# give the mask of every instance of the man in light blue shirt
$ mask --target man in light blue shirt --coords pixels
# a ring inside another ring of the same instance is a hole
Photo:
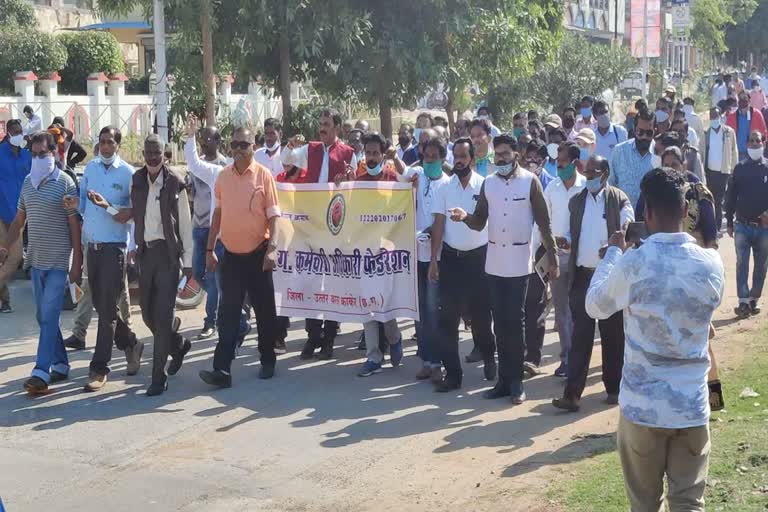
[[[77,204],[83,218],[82,239],[87,252],[87,273],[94,306],[99,316],[96,346],[90,366],[89,381],[84,391],[99,391],[106,383],[112,351],[113,338],[118,349],[125,350],[128,376],[138,372],[143,345],[118,315],[118,300],[125,284],[126,260],[126,244],[129,233],[129,225],[125,223],[130,216],[130,191],[134,168],[123,161],[118,154],[122,134],[117,127],[107,126],[102,129],[99,135],[99,155],[87,165],[80,186],[80,200],[71,197],[65,198],[65,205]]]
[[[652,167],[654,124],[654,114],[647,110],[638,113],[636,120],[635,137],[620,144],[615,147],[611,156],[610,163],[611,171],[608,184],[619,188],[626,193],[630,200],[631,204],[637,204],[640,194],[640,183],[643,177]]]
[[[627,130],[623,127],[612,123],[607,104],[601,100],[597,100],[593,107],[593,113],[595,117],[597,125],[595,132],[596,137],[594,154],[601,156],[610,161],[614,148],[619,144],[626,141],[628,138]]]

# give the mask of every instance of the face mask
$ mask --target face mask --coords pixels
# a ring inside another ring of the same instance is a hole
[[[571,130],[575,124],[575,120],[572,118],[568,117],[563,119],[563,127],[567,130]]]
[[[19,148],[23,148],[26,144],[24,138],[25,137],[21,134],[13,136],[9,137],[9,142],[14,146]]]
[[[515,163],[497,164],[493,163],[489,165],[491,166],[491,171],[495,172],[501,176],[507,176],[511,173],[515,166]]]
[[[580,109],[580,113],[582,117],[582,119],[586,119],[591,118],[592,114],[592,108],[590,107],[583,107]]]
[[[710,126],[714,129],[716,130],[720,128],[721,126],[721,120],[719,119],[715,119],[710,121]]]
[[[580,154],[579,159],[582,161],[587,161],[589,158],[591,153],[590,148],[580,148]]]
[[[596,117],[596,118],[599,129],[600,128],[606,129],[610,126],[611,122],[610,118],[608,114],[602,114]]]
[[[110,157],[106,157],[100,154],[99,153],[99,157],[101,161],[105,166],[109,166],[113,164],[116,158],[116,154],[114,154]]]
[[[688,115],[690,115],[694,113],[694,109],[693,105],[684,105],[682,110]]]
[[[657,110],[655,113],[656,122],[658,123],[662,123],[668,120],[669,118],[669,114],[665,111],[661,110]]]
[[[651,158],[651,164],[653,169],[660,168],[662,165],[662,160],[661,156],[654,154]]]
[[[572,163],[563,168],[558,168],[557,173],[559,178],[564,182],[570,180],[574,176],[576,171],[576,167],[575,163]]]
[[[422,129],[420,128],[415,128],[413,134],[414,140],[418,143],[420,140],[420,135],[422,131]]]
[[[518,138],[523,134],[525,130],[522,128],[517,127],[519,128],[513,128],[513,133],[514,137]]]
[[[471,172],[471,168],[469,166],[461,168],[455,167],[453,169],[453,173],[459,177],[461,179],[465,178]]]
[[[423,167],[424,173],[431,179],[435,179],[439,178],[442,174],[442,164],[439,160],[434,162],[424,163],[422,167]]]
[[[761,146],[760,148],[747,148],[747,150],[748,154],[751,159],[756,161],[761,160],[763,156],[764,150]]]
[[[603,186],[601,177],[586,180],[585,185],[589,192],[595,194],[599,192]]]
[[[635,139],[635,144],[638,151],[643,152],[643,153],[649,150],[651,142],[651,140],[649,139]]]
[[[482,120],[486,120],[490,118],[489,117],[488,115],[478,115],[477,118]]]
[[[34,157],[32,160],[30,172],[30,178],[33,186],[37,189],[45,178],[46,178],[53,172],[55,165],[55,160],[53,155],[42,157]]]
[[[367,171],[369,175],[374,176],[378,176],[382,171],[381,161],[376,166],[372,167],[368,165],[366,165]]]
[[[280,141],[278,140],[271,146],[266,148],[266,150],[270,152],[274,152],[278,149],[280,148]]]
[[[534,163],[530,163],[528,166],[528,170],[532,173],[538,176],[539,176],[541,172],[541,168],[538,164]]]
[[[409,136],[398,136],[398,141],[400,148],[404,150],[410,145],[411,139]]]
[[[153,175],[154,175],[158,174],[162,166],[162,164],[155,166],[150,166],[148,163],[146,166],[149,173]]]
[[[555,143],[551,143],[546,146],[547,147],[547,151],[549,158],[553,159],[557,159],[559,145]]]

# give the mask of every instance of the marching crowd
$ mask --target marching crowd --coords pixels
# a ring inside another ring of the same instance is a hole
[[[236,128],[226,148],[218,129],[189,120],[184,148],[188,177],[170,168],[164,156],[165,142],[153,134],[144,141],[144,165],[137,171],[120,157],[121,130],[109,125],[99,133],[96,157],[87,164],[79,184],[67,173],[72,135],[61,123],[26,134],[19,120],[7,122],[7,138],[0,146],[0,264],[3,310],[11,311],[6,283],[19,264],[24,227],[40,333],[35,368],[23,387],[32,395],[43,394],[70,374],[66,348],[83,349],[93,307],[99,313],[96,341],[85,391],[96,392],[106,386],[113,344],[125,353],[128,376],[138,373],[144,346],[132,331],[125,269],[137,263],[141,316],[153,335],[152,377],[146,395],[162,395],[192,345],[180,333],[174,307],[179,282],[194,277],[207,292],[200,340],[219,334],[211,369],[199,372],[201,380],[214,387],[230,387],[236,350],[250,329],[247,311],[255,311],[262,380],[274,376],[277,354],[284,353],[289,319],[276,316],[272,271],[276,264],[276,221],[281,215],[276,183],[337,183],[354,180],[411,182],[415,190],[419,320],[416,325],[417,355],[423,362],[415,378],[432,381],[437,393],[460,389],[464,377],[458,347],[460,322],[470,329],[474,346],[465,362],[483,362],[484,379],[494,383],[484,398],[525,402],[524,379],[540,374],[545,321],[552,306],[560,347],[556,377],[564,379],[564,394],[552,401],[553,408],[577,412],[585,388],[597,327],[600,332],[605,403],[621,408],[618,442],[628,494],[634,510],[655,510],[661,500],[664,474],[668,475],[668,500],[672,510],[702,510],[709,449],[709,412],[723,405],[714,356],[710,347],[712,315],[723,295],[724,269],[717,250],[723,215],[728,235],[735,237],[740,318],[757,314],[768,261],[768,162],[764,159],[766,130],[762,115],[741,95],[725,98],[709,110],[706,130],[691,97],[678,102],[673,86],[652,107],[639,99],[620,126],[612,121],[611,106],[587,95],[573,107],[541,117],[534,111],[514,115],[511,132],[500,131],[484,106],[473,119],[460,118],[449,132],[447,120],[425,112],[399,128],[396,147],[361,120],[354,125],[329,108],[319,114],[319,140],[285,139],[279,119],[264,121],[262,147],[251,128]],[[401,363],[404,343],[396,321],[364,323],[362,343],[367,358],[357,374],[365,378],[381,371],[387,352],[393,368]],[[308,318],[301,359],[331,359],[339,322]],[[67,286],[80,293],[72,336],[64,340],[58,324]],[[751,284],[749,278],[750,252],[755,259]]]

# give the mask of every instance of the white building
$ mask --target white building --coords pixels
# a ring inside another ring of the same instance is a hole
[[[593,39],[610,40],[617,38],[623,41],[625,30],[626,0],[564,0],[564,25],[567,30],[582,34]]]

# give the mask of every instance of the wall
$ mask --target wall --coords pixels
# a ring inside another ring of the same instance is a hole
[[[45,2],[51,5],[42,5],[32,2],[38,24],[37,28],[45,32],[52,32],[64,28],[74,28],[91,24],[98,22],[98,19],[90,9],[77,8],[73,5],[62,0],[49,0]]]

